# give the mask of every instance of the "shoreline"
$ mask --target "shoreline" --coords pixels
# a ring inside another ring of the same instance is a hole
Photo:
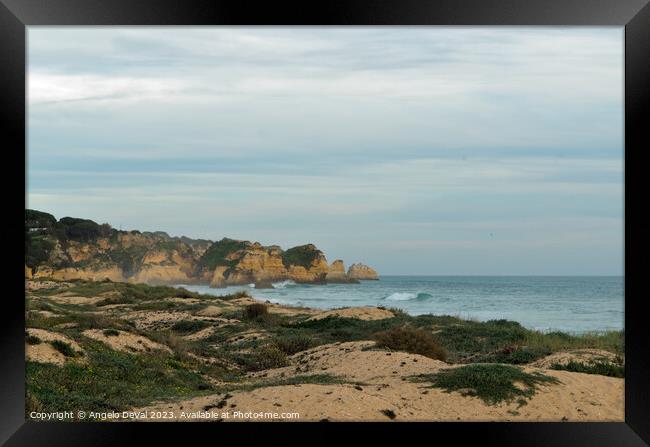
[[[268,289],[258,289],[248,285],[228,287],[224,289],[217,289],[189,284],[172,284],[173,287],[187,288],[194,291],[214,296],[245,290],[262,301],[268,300],[276,304],[291,306],[302,306],[322,310],[330,310],[342,307],[354,306],[395,308],[414,316],[430,314],[440,316],[451,315],[464,320],[471,320],[484,322],[496,319],[505,319],[518,322],[527,329],[543,332],[563,332],[573,335],[580,335],[618,331],[623,331],[624,302],[621,298],[620,325],[600,326],[582,321],[583,328],[567,328],[567,324],[549,325],[535,321],[520,319],[510,315],[510,310],[499,315],[483,315],[486,309],[479,309],[458,311],[452,310],[438,310],[441,303],[432,298],[427,306],[427,300],[420,301],[415,298],[408,300],[390,300],[390,295],[424,295],[433,298],[437,295],[435,289],[414,285],[408,285],[391,287],[383,281],[384,289],[369,293],[364,291],[374,289],[380,283],[362,281],[360,286],[353,286],[349,291],[345,288],[330,288],[331,286],[293,284],[282,288],[283,281],[276,283],[276,287]],[[389,281],[396,276],[381,276]],[[580,321],[581,313],[576,313],[576,318]],[[530,309],[534,313],[539,309]],[[382,293],[387,296],[379,298]],[[347,300],[350,295],[355,298]],[[486,301],[492,298],[486,296]],[[345,299],[339,297],[344,295]]]

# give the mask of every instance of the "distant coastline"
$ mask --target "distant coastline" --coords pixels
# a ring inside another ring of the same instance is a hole
[[[354,263],[346,270],[343,260],[338,259],[329,264],[324,253],[311,243],[284,249],[276,245],[264,246],[259,243],[226,238],[216,241],[170,236],[164,232],[119,231],[106,224],[100,224],[88,219],[65,217],[58,220],[51,214],[29,209],[25,213],[25,235],[26,257],[25,274],[27,278],[49,278],[61,280],[84,279],[96,281],[107,279],[112,281],[153,284],[172,284],[177,283],[208,284],[212,287],[220,288],[232,285],[254,284],[258,288],[270,288],[273,282],[291,280],[298,283],[321,284],[352,284],[362,280],[376,280],[380,276],[373,268],[361,263]]]

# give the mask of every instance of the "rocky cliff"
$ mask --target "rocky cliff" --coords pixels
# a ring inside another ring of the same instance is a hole
[[[352,279],[361,280],[378,280],[379,278],[377,272],[369,266],[360,263],[352,264],[348,270],[347,276]]]
[[[329,270],[326,276],[327,283],[358,283],[357,279],[351,277],[346,273],[344,263],[341,259],[335,261],[329,266]]]
[[[25,239],[26,276],[38,278],[103,280],[107,278],[113,281],[155,284],[201,283],[219,287],[254,283],[259,288],[270,287],[275,281],[292,280],[298,283],[344,283],[355,282],[359,279],[377,279],[377,274],[370,268],[366,271],[356,270],[346,273],[342,259],[329,264],[324,253],[311,243],[283,250],[278,245],[264,246],[259,243],[225,238],[215,242],[184,237],[172,237],[163,232],[118,231],[107,224],[98,224],[90,220],[65,217],[57,221],[52,215],[34,210],[26,210]]]

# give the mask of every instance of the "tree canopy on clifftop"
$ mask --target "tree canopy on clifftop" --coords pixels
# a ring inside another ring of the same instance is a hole
[[[224,238],[219,241],[214,242],[205,252],[199,261],[199,266],[201,269],[205,268],[213,271],[217,266],[231,266],[231,263],[225,259],[227,255],[236,251],[247,247],[250,243],[247,241],[240,241],[227,238]]]
[[[282,255],[283,264],[288,268],[292,265],[301,266],[305,267],[307,270],[313,264],[311,263],[323,253],[312,244],[307,244],[305,245],[293,247],[285,251]]]

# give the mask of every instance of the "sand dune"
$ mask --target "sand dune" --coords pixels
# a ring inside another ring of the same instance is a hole
[[[594,421],[622,421],[624,416],[623,379],[561,371],[543,371],[560,380],[560,384],[541,386],[535,395],[525,406],[515,402],[489,406],[478,398],[461,395],[407,380],[409,376],[437,371],[455,366],[422,356],[408,353],[367,350],[375,342],[365,341],[326,345],[294,355],[291,359],[292,366],[270,370],[249,375],[256,379],[277,379],[299,375],[330,374],[352,383],[338,384],[305,384],[262,387],[251,391],[223,393],[186,400],[180,402],[155,405],[137,410],[173,411],[177,420],[186,420],[181,414],[203,411],[207,408],[220,413],[229,412],[229,417],[224,421],[259,420],[252,414],[247,418],[238,418],[235,411],[254,413],[278,413],[278,417],[264,420],[318,421],[325,419],[332,421]],[[299,418],[283,419],[282,413],[299,413]],[[535,368],[524,368],[529,372],[541,370]]]

